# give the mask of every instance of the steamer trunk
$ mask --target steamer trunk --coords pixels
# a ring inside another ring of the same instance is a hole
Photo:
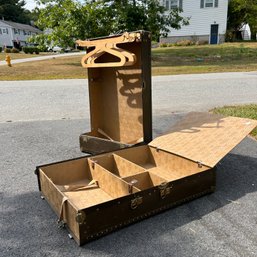
[[[81,245],[91,240],[106,234],[112,231],[192,199],[214,191],[215,187],[215,165],[257,125],[257,121],[246,119],[230,117],[224,117],[207,113],[190,113],[176,125],[166,134],[156,138],[147,145],[136,146],[103,154],[64,161],[37,167],[36,172],[38,176],[41,192],[62,221],[67,225],[77,243]]]

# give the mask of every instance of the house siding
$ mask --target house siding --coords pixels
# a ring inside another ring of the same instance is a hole
[[[219,40],[220,42],[224,41],[224,36],[226,32],[227,22],[227,18],[228,0],[219,0],[218,7],[200,8],[200,4],[201,0],[183,0],[183,11],[181,14],[181,16],[190,18],[188,26],[183,26],[178,30],[172,29],[168,34],[168,38],[165,40],[163,37],[162,41],[168,41],[169,38],[173,37],[173,39],[182,37],[186,38],[190,38],[198,37],[209,41],[211,26],[211,24],[218,24],[219,26],[218,35],[219,33]]]
[[[23,46],[27,44],[27,39],[32,35],[34,35],[40,32],[40,31],[34,28],[27,25],[20,24],[11,22],[7,22],[3,21],[0,20],[0,28],[2,32],[1,34],[0,32],[0,46],[14,47],[15,42],[17,42],[21,45],[19,46]],[[6,28],[8,29],[8,34],[4,33],[3,34],[3,29],[7,29]],[[14,26],[12,26],[12,24],[16,25],[16,27]],[[24,31],[27,34],[25,35],[24,36]],[[15,33],[15,29],[17,33]]]
[[[12,28],[8,25],[0,21],[0,28],[2,32],[0,35],[0,46],[11,46],[13,45],[12,40]],[[4,33],[3,32],[4,28],[5,29],[7,28],[8,30],[8,34]]]

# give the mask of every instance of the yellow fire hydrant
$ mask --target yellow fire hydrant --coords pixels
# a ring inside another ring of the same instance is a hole
[[[5,60],[6,61],[8,66],[11,67],[12,67],[11,62],[11,58],[7,53]]]

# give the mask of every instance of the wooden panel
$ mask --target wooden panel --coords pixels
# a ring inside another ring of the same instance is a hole
[[[52,208],[56,213],[59,216],[61,209],[63,197],[66,196],[58,190],[58,189],[42,170],[39,171],[39,172],[41,188],[42,193]],[[79,227],[75,219],[77,213],[77,209],[72,205],[70,201],[67,201],[65,205],[64,204],[63,216],[65,221],[69,227],[73,234],[76,240],[80,240]]]
[[[78,209],[88,208],[89,207],[94,206],[101,203],[112,200],[113,198],[102,189],[100,188],[92,188],[87,190],[87,189],[80,191],[72,191],[63,193],[69,198],[69,201],[73,203],[77,208]]]
[[[142,190],[148,189],[159,185],[164,182],[166,182],[168,181],[163,178],[162,178],[157,175],[148,172],[144,172],[142,173],[130,176],[123,178],[123,179],[129,183],[130,183],[133,181],[134,186],[139,189]]]
[[[132,181],[134,182],[134,186],[141,190],[145,190],[146,189],[151,188],[153,187],[153,183],[150,177],[148,172],[146,172],[138,174],[123,178],[123,179],[129,183],[132,183]]]
[[[137,58],[136,64],[130,67],[114,68],[116,67],[102,68],[88,68],[89,89],[90,101],[91,123],[92,131],[103,131],[105,135],[106,135],[113,140],[122,142],[123,143],[134,143],[139,141],[143,141],[143,123],[142,118],[143,114],[142,97],[142,79],[140,42],[132,42],[134,43],[124,44],[121,47],[136,54]],[[107,62],[109,57],[107,56],[101,56],[103,62]]]
[[[106,154],[98,155],[94,157],[89,157],[89,163],[91,163],[91,171],[93,171],[92,167],[92,163],[96,163],[108,171],[113,173],[117,175],[118,175],[118,173],[115,166],[114,158],[112,153],[108,153]]]
[[[190,113],[178,124],[172,128],[172,132],[154,139],[149,145],[184,157],[204,164],[210,167],[214,167],[220,159],[221,159],[248,135],[257,125],[257,121],[255,120],[231,117],[225,117],[208,113]]]
[[[129,185],[123,180],[107,170],[102,167],[98,164],[94,163],[93,167],[89,166],[91,167],[91,171],[94,179],[98,181],[99,187],[103,189],[106,193],[110,195],[111,197],[116,198],[128,195],[129,193]],[[134,191],[136,192],[138,190],[133,190],[134,193]]]
[[[115,154],[113,154],[114,159],[118,175],[121,177],[124,177],[141,173],[145,171],[141,166],[139,166],[132,162],[119,156]]]
[[[158,175],[163,176],[165,173],[165,177],[175,178],[188,176],[193,174],[207,170],[209,167],[203,165],[199,167],[197,163],[193,161],[168,152],[166,152],[162,150],[156,150],[156,148],[150,146],[150,150],[156,164],[156,168],[154,167],[150,169],[151,168],[147,169],[152,172],[157,172],[157,170],[163,172]]]
[[[53,164],[55,165],[49,165],[45,166],[42,168],[45,174],[56,184],[61,185],[77,183],[78,181],[82,181],[85,179],[90,180],[88,181],[92,180],[92,177],[88,166],[88,162],[86,158],[81,158],[81,159],[64,162]]]
[[[120,156],[142,167],[146,169],[147,169],[150,167],[155,167],[156,165],[151,152],[148,146],[137,146],[139,147],[135,147],[122,150],[118,151],[115,152],[115,154]]]

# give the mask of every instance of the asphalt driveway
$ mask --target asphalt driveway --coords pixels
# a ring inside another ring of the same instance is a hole
[[[217,256],[256,256],[257,250],[257,141],[247,138],[218,164],[217,175],[217,189],[215,193],[203,197],[118,231],[81,247],[68,237],[66,230],[58,228],[56,216],[45,201],[41,200],[37,187],[36,177],[33,173],[36,165],[81,156],[78,145],[78,136],[81,132],[89,130],[89,113],[86,82],[82,80],[61,80],[55,81],[0,82],[0,235],[0,248],[1,256],[107,256]],[[257,73],[227,73],[215,74],[153,77],[153,122],[155,135],[163,132],[188,111],[206,111],[213,107],[228,104],[257,103]]]

